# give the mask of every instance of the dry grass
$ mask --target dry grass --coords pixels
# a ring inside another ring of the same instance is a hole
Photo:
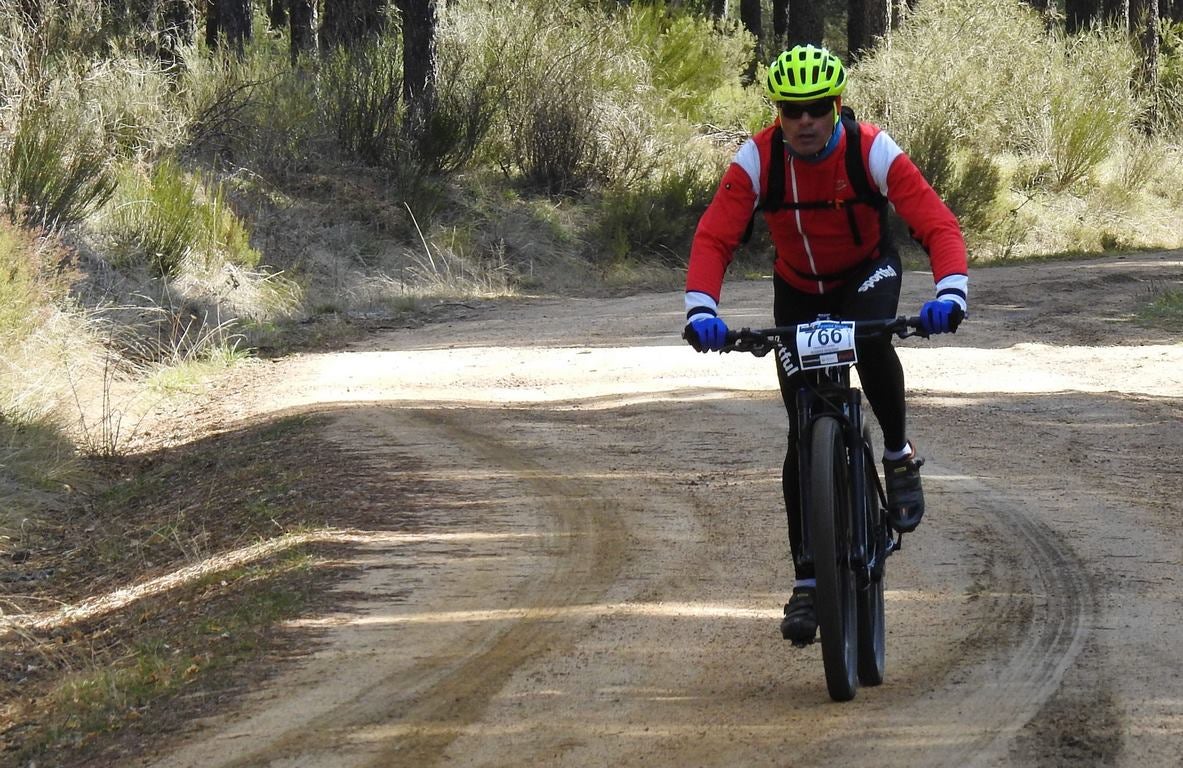
[[[191,440],[182,446],[96,464],[107,485],[82,504],[28,525],[19,543],[20,557],[3,566],[29,578],[0,582],[0,600],[5,616],[0,625],[0,749],[44,765],[117,764],[120,752],[142,753],[141,741],[159,747],[182,719],[196,716],[213,700],[222,708],[271,673],[274,657],[312,650],[316,638],[280,629],[278,624],[315,606],[341,577],[339,562],[355,544],[414,523],[416,490],[397,478],[417,475],[418,467],[406,466],[393,475],[368,471],[363,459],[320,437],[319,429],[332,415],[297,415]]]

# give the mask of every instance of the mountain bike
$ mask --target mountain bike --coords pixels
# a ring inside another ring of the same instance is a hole
[[[738,351],[763,356],[774,350],[788,374],[803,373],[797,395],[799,421],[797,431],[803,536],[801,558],[813,564],[816,580],[815,605],[820,634],[824,669],[829,696],[836,701],[852,700],[859,685],[874,686],[883,682],[885,667],[885,631],[884,590],[886,558],[902,548],[902,535],[893,531],[887,521],[885,488],[878,474],[868,426],[864,425],[861,390],[850,385],[850,369],[857,361],[855,339],[893,335],[903,338],[916,335],[920,319],[903,317],[872,321],[843,321],[823,315],[811,323],[758,330],[746,328],[728,333],[723,352]]]

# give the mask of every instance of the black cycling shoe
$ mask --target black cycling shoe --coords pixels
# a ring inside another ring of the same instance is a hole
[[[924,498],[919,471],[925,460],[917,456],[914,450],[909,457],[897,460],[883,459],[886,481],[886,493],[888,501],[888,521],[892,528],[901,533],[912,532],[920,523],[925,510]]]
[[[814,641],[818,626],[814,606],[815,589],[811,587],[795,587],[789,601],[784,608],[784,617],[780,626],[783,638],[791,641],[795,645],[807,645]]]

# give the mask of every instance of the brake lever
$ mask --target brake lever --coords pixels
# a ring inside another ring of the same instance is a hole
[[[732,343],[719,351],[724,352],[730,352],[732,351],[751,354],[756,357],[764,357],[771,351],[774,345],[770,339],[750,336],[741,336]],[[749,330],[745,328],[741,333]]]
[[[767,355],[772,350],[773,346],[766,341],[758,346],[753,345],[752,349],[747,350],[756,357],[761,358]]]

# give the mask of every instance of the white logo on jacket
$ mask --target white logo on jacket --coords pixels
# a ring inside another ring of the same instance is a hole
[[[878,269],[866,279],[858,289],[858,293],[862,293],[867,291],[874,287],[877,283],[884,279],[897,277],[899,275],[892,266],[886,266]]]
[[[801,370],[797,364],[795,354],[788,344],[778,340],[777,347],[777,356],[782,367],[786,375],[790,377],[796,374]]]

